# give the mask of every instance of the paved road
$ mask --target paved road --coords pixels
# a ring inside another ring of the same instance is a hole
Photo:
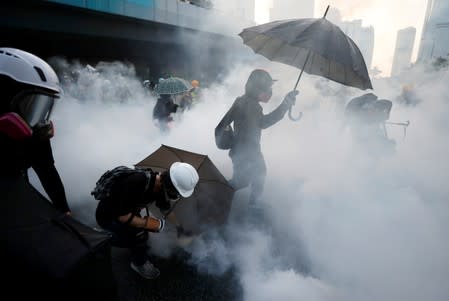
[[[177,300],[175,301],[190,300],[237,301],[242,300],[242,291],[235,274],[232,270],[220,276],[211,275],[199,273],[194,266],[187,264],[187,260],[189,255],[181,251],[177,252],[169,258],[162,258],[152,257],[153,264],[159,268],[161,272],[160,278],[153,280],[147,280],[142,278],[132,270],[129,265],[129,251],[126,249],[112,248],[112,264],[113,272],[117,281],[119,301],[140,300],[144,301],[163,300]]]

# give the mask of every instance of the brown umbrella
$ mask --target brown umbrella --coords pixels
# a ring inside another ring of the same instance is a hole
[[[186,230],[191,231],[195,234],[199,234],[211,226],[216,226],[223,225],[227,220],[231,207],[232,199],[235,192],[226,179],[212,162],[207,155],[200,154],[164,145],[157,149],[157,150],[135,165],[137,167],[150,168],[157,172],[168,170],[172,163],[177,162],[183,162],[191,164],[197,171],[199,175],[199,181],[192,196],[188,198],[180,200],[174,209],[175,214],[180,222]]]

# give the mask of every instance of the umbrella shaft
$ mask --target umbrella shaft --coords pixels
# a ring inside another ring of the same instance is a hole
[[[311,52],[309,49],[308,52],[307,56],[300,73],[296,82],[295,86],[293,90],[296,90],[297,87],[303,73],[306,65],[309,59]]]

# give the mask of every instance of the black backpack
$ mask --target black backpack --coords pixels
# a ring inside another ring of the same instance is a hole
[[[129,175],[137,173],[144,173],[147,178],[147,183],[145,189],[147,189],[150,182],[151,176],[151,169],[146,169],[138,168],[134,169],[126,166],[119,166],[111,170],[106,171],[100,178],[96,183],[95,187],[91,193],[95,199],[99,200],[103,200],[110,197],[110,192],[113,185],[117,180],[124,178]]]
[[[233,147],[234,139],[234,133],[232,128],[231,125],[229,125],[223,128],[217,126],[215,130],[215,138],[216,146],[220,149],[225,150],[230,149]]]

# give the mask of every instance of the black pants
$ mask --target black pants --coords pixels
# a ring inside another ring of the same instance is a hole
[[[138,266],[143,265],[147,261],[148,257],[147,253],[148,249],[147,240],[148,242],[148,232],[144,230],[129,226],[124,224],[117,221],[113,221],[102,225],[101,226],[112,233],[112,239],[111,244],[116,247],[125,248],[129,248],[131,252],[131,260],[134,264]]]
[[[250,186],[251,186],[250,198],[250,202],[255,201],[259,199],[263,192],[265,182],[266,174],[266,165],[263,156],[261,152],[254,152],[250,153],[245,153],[241,154],[237,153],[230,155],[233,165],[233,176],[230,182],[233,187],[237,190]]]

